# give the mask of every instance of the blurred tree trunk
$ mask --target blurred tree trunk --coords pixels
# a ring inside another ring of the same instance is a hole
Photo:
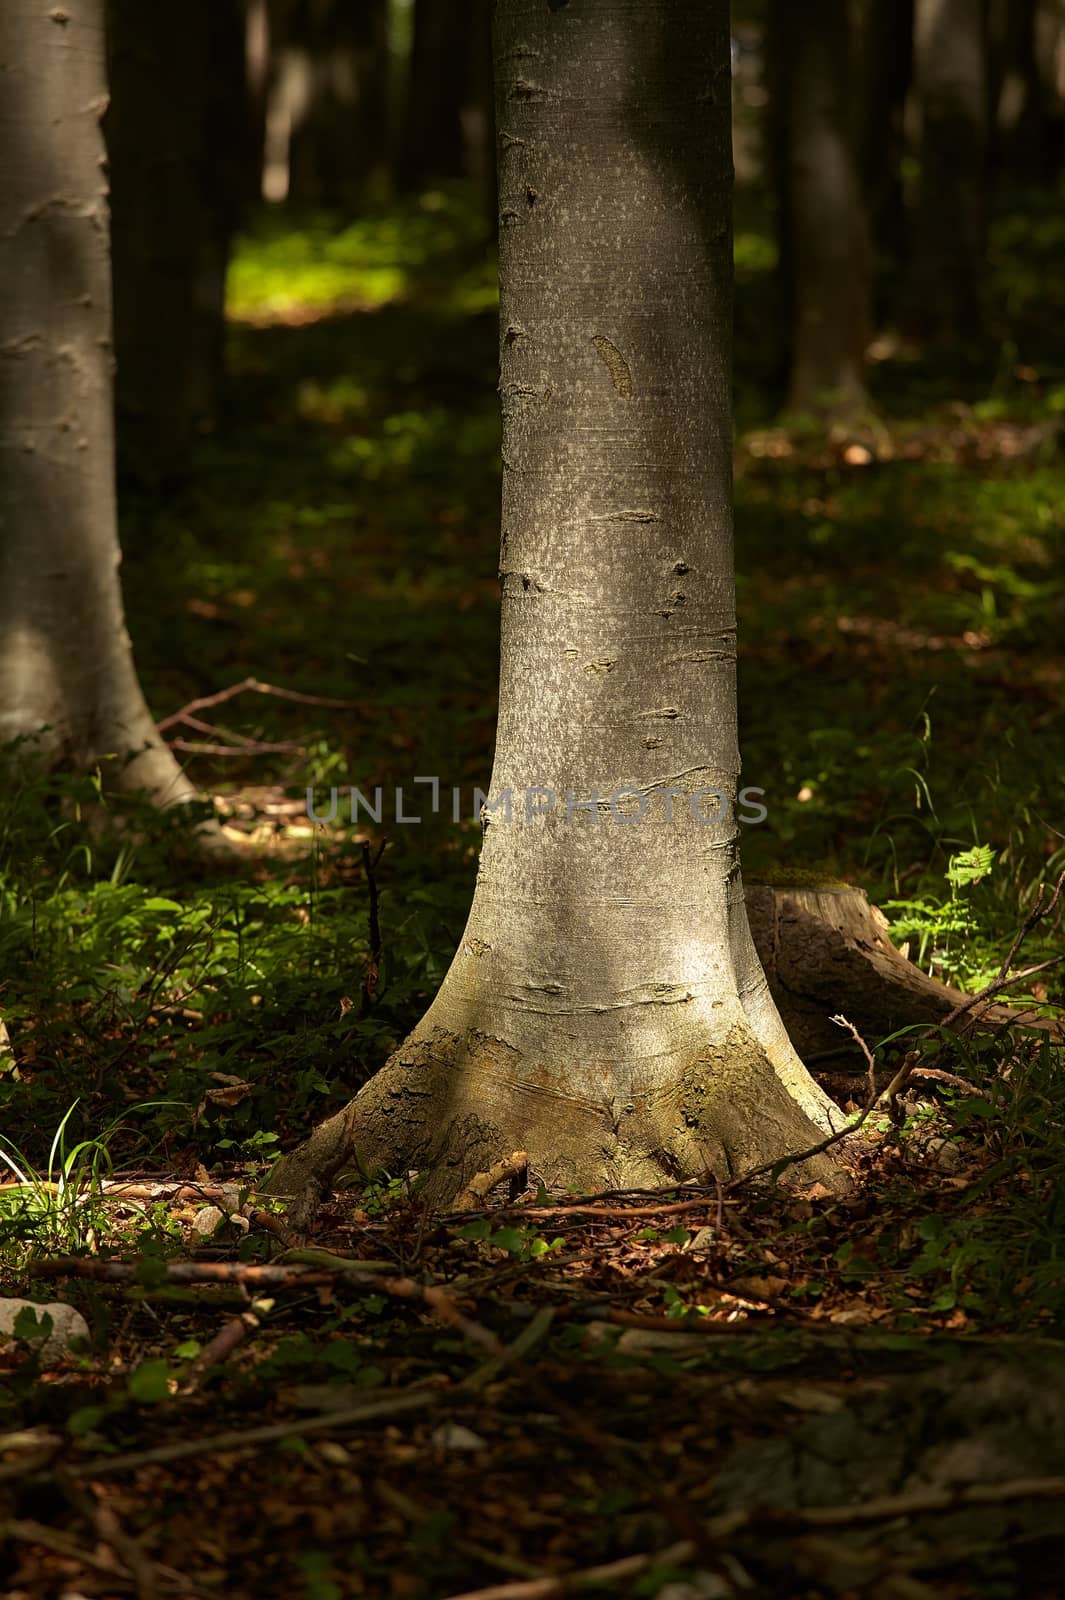
[[[991,148],[990,162],[996,178],[1020,187],[1053,182],[1059,166],[1060,150],[1055,114],[1056,40],[1065,19],[1065,7],[1053,0],[989,0],[988,101]]]
[[[1047,119],[1045,134],[1047,145],[1045,172],[1048,181],[1059,182],[1065,170],[1065,0],[1038,0],[1035,23],[1035,54]]]
[[[270,7],[273,65],[268,124],[272,162],[287,164],[287,183],[270,198],[286,198],[295,205],[357,212],[385,200],[389,189],[389,55],[388,0],[272,0]]]
[[[34,753],[44,763],[90,765],[113,753],[141,752],[129,766],[106,775],[121,785],[149,788],[161,802],[189,798],[194,792],[157,736],[136,677],[121,604],[114,490],[110,266],[106,168],[99,122],[107,102],[103,0],[5,0],[0,10],[0,52],[4,81],[0,118],[0,435],[4,458],[0,479],[0,740],[40,737]]]
[[[241,0],[183,0],[183,4],[145,4],[143,0],[108,0],[108,54],[111,100],[105,123],[112,188],[118,443],[121,470],[150,481],[182,470],[195,435],[218,419],[223,384],[225,278],[242,183],[244,25]]]
[[[502,645],[496,753],[473,907],[456,957],[424,1019],[353,1102],[275,1169],[269,1187],[313,1203],[344,1165],[427,1174],[426,1198],[446,1201],[501,1157],[522,1149],[542,1183],[587,1188],[656,1184],[710,1169],[724,1176],[812,1145],[840,1116],[806,1072],[784,1032],[751,940],[739,876],[731,482],[732,170],[728,0],[504,1],[495,12],[500,168],[500,388],[503,414]]]
[[[867,405],[864,372],[870,325],[871,266],[867,224],[857,165],[853,84],[856,63],[848,0],[821,0],[812,7],[796,7],[792,0],[774,0],[769,24],[777,35],[778,83],[787,130],[784,176],[788,192],[783,211],[791,234],[784,258],[792,271],[789,406],[798,411],[844,416],[862,410]]]
[[[874,265],[874,282],[878,307],[894,307],[897,282],[901,278],[906,255],[907,219],[903,179],[903,162],[906,148],[905,111],[913,73],[913,0],[869,0],[863,20],[861,59],[862,109],[861,170],[870,228]],[[885,268],[888,279],[896,281],[884,284]]]
[[[266,125],[271,64],[271,32],[268,0],[244,0],[245,123],[240,190],[243,209],[256,206],[262,198],[266,135]]]
[[[987,121],[985,0],[916,0],[914,46],[916,84],[921,113],[920,178],[912,241],[909,326],[919,337],[945,344],[979,336],[983,327],[982,281],[985,268],[985,201]]]
[[[400,187],[410,193],[430,182],[467,176],[480,177],[486,184],[493,171],[493,126],[489,64],[491,8],[489,0],[415,0],[413,35],[408,76],[399,169]]]

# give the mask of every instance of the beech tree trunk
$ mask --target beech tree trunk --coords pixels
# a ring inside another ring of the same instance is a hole
[[[913,73],[913,0],[869,0],[862,30],[861,170],[875,267],[874,286],[877,306],[889,314],[895,314],[906,253],[907,222],[902,170],[906,152],[905,111]],[[885,268],[891,283],[884,286]]]
[[[791,270],[792,325],[789,406],[796,411],[844,416],[863,410],[867,403],[864,372],[870,321],[871,267],[867,222],[858,171],[853,94],[856,50],[851,35],[849,0],[820,0],[813,6],[796,6],[793,0],[777,0],[770,25],[778,31],[779,91],[783,93],[788,142],[784,177],[790,191],[782,213],[791,229],[790,249],[781,253]]]
[[[106,168],[100,122],[106,104],[103,0],[5,0],[0,13],[0,318],[0,741],[32,738],[41,761],[90,764],[112,753],[142,752],[120,774],[125,785],[147,788],[162,802],[190,798],[194,792],[158,738],[137,681],[122,612],[113,475],[111,300]]]
[[[477,886],[464,937],[434,1003],[402,1047],[346,1108],[273,1172],[275,1192],[312,1194],[349,1164],[428,1172],[428,1194],[443,1200],[512,1149],[525,1149],[545,1184],[639,1185],[712,1170],[725,1175],[813,1145],[839,1116],[796,1056],[773,1005],[748,929],[738,860],[735,629],[731,493],[731,87],[727,0],[504,0],[496,9],[503,436],[502,635],[499,717],[491,799],[513,795],[513,814],[487,809]],[[835,1169],[822,1157],[810,1166],[827,1177]]]
[[[914,46],[916,83],[921,109],[920,179],[912,245],[912,279],[908,322],[919,336],[944,344],[979,336],[983,326],[982,286],[985,250],[984,190],[987,125],[984,0],[916,0]]]
[[[484,0],[415,0],[412,41],[399,168],[399,184],[407,192],[432,181],[463,177],[485,178],[491,166],[485,151],[492,132],[484,92],[484,34],[490,30],[490,11]]]
[[[193,438],[218,419],[223,388],[226,272],[243,180],[244,96],[244,16],[239,0],[187,0],[180,6],[131,0],[108,0],[108,58],[111,98],[105,125],[111,175],[119,468],[149,482],[184,472]]]
[[[274,69],[267,120],[268,158],[276,161],[283,149],[288,166],[287,199],[295,205],[353,211],[383,201],[389,189],[389,57],[387,0],[275,0],[270,11]]]

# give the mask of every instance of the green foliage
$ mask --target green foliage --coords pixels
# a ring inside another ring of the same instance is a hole
[[[998,963],[981,961],[987,947],[980,938],[980,920],[972,899],[962,892],[985,879],[992,872],[996,852],[986,845],[978,845],[951,856],[944,875],[952,891],[947,901],[928,897],[883,901],[883,909],[891,915],[893,937],[897,940],[917,940],[917,949],[911,953],[917,964],[934,969],[951,980],[971,983],[974,988],[989,980]]]
[[[296,223],[284,212],[265,212],[253,231],[237,241],[226,291],[231,316],[240,319],[304,318],[345,309],[371,310],[439,287],[445,264],[448,302],[467,313],[493,309],[496,299],[495,275],[484,247],[486,223],[475,196],[459,185],[429,191],[389,212],[350,221],[320,214]]]

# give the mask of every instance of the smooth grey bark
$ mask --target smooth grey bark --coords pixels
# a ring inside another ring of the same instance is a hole
[[[780,31],[781,66],[777,88],[786,96],[787,150],[785,177],[790,192],[784,212],[791,230],[790,251],[792,326],[789,397],[790,409],[814,414],[848,415],[866,408],[865,353],[870,327],[871,265],[867,219],[858,169],[853,87],[856,64],[848,0],[819,0],[815,6],[795,6],[792,0],[778,0],[770,24]]]
[[[92,763],[112,753],[140,752],[118,779],[169,803],[194,795],[169,751],[159,741],[136,678],[122,610],[114,495],[110,265],[106,167],[99,121],[106,105],[103,0],[6,0],[0,11],[0,350],[0,741],[33,737],[41,760]]]
[[[513,818],[487,810],[475,898],[460,946],[436,999],[406,1042],[351,1103],[273,1171],[274,1191],[313,1195],[347,1163],[430,1173],[428,1193],[445,1199],[500,1155],[522,1147],[546,1184],[642,1184],[713,1169],[724,1175],[809,1146],[831,1125],[834,1109],[794,1054],[773,1004],[747,928],[732,804],[721,821],[696,821],[692,799],[712,818],[710,788],[733,800],[738,779],[731,490],[732,178],[727,0],[503,0],[496,13],[503,440],[502,627],[499,716],[491,795],[514,794]],[[534,785],[555,791],[556,809],[527,819],[524,795]],[[671,822],[660,790],[674,791]]]
[[[985,243],[984,190],[987,128],[984,0],[916,0],[914,46],[915,75],[921,118],[919,190],[913,228],[909,324],[917,335],[944,344],[978,336],[982,332]]]
[[[239,0],[186,0],[179,6],[132,0],[107,0],[110,103],[105,123],[111,178],[119,468],[150,482],[185,471],[194,437],[218,419],[223,387],[225,281],[231,240],[238,218],[244,135],[244,16]]]

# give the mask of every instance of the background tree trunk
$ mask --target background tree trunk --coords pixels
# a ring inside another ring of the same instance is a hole
[[[244,0],[244,141],[241,153],[241,180],[240,187],[242,210],[254,207],[262,200],[268,97],[270,83],[272,40],[268,0]]]
[[[239,0],[186,0],[182,5],[144,4],[142,0],[108,0],[108,49],[111,101],[105,125],[112,182],[117,414],[120,468],[148,481],[181,470],[196,432],[216,422],[220,407],[223,374],[225,277],[242,184],[244,21]]]
[[[943,344],[980,336],[983,325],[982,283],[985,249],[984,193],[986,140],[985,0],[916,0],[914,45],[916,84],[921,112],[920,179],[913,235],[909,323],[917,335]]]
[[[501,682],[492,796],[514,795],[513,819],[487,810],[477,887],[465,935],[437,997],[414,1033],[350,1106],[275,1170],[272,1187],[290,1193],[334,1175],[352,1143],[364,1164],[431,1171],[429,1194],[447,1198],[500,1155],[522,1147],[545,1183],[638,1184],[695,1172],[739,1170],[815,1142],[835,1112],[795,1055],[774,1007],[748,931],[738,860],[734,594],[731,511],[731,119],[727,0],[585,0],[576,5],[510,0],[496,11],[497,118],[499,133],[503,488]],[[528,787],[550,787],[560,802],[550,813],[526,816]],[[716,812],[710,789],[729,802],[721,821],[697,821]],[[660,794],[673,790],[672,821]]]
[[[875,267],[874,296],[878,308],[886,313],[896,313],[906,254],[907,224],[903,179],[903,160],[906,152],[905,113],[913,76],[913,0],[868,0],[861,33],[861,70],[857,80],[862,86],[861,170]]]
[[[480,0],[467,0],[460,6],[449,0],[416,0],[398,180],[403,191],[414,191],[431,181],[485,175],[491,124],[485,99],[485,37],[490,27],[490,8]]]
[[[390,186],[389,153],[389,65],[388,0],[274,0],[269,8],[272,66],[267,123],[268,163],[273,173],[266,198],[285,199],[296,206],[357,212],[386,200]]]
[[[61,9],[43,0],[6,0],[0,11],[0,55],[5,89],[0,102],[0,419],[0,740],[41,734],[40,757],[89,764],[107,755],[148,748],[122,773],[125,783],[149,788],[161,801],[189,798],[194,792],[156,736],[136,678],[120,600],[113,472],[111,306],[106,168],[99,122],[106,104],[103,0],[67,0]]]
[[[867,224],[858,175],[853,105],[854,51],[852,47],[849,0],[823,0],[806,8],[778,0],[770,24],[778,31],[782,68],[778,84],[788,128],[786,178],[790,193],[785,212],[791,227],[792,321],[789,404],[796,411],[837,414],[859,412],[867,403],[864,375],[865,351],[869,336],[871,268]]]

